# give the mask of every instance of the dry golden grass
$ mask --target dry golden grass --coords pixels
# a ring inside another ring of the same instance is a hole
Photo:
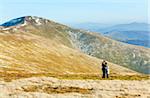
[[[54,87],[50,85],[45,85],[47,84],[43,85],[30,85],[22,87],[23,91],[28,92],[40,92],[38,91],[50,94],[54,93],[57,94],[72,93],[77,93],[86,94],[90,94],[93,89],[91,88],[85,88],[75,87],[69,86],[71,87],[64,86],[66,87],[58,86]]]
[[[60,79],[75,80],[90,80],[88,79],[93,80],[148,80],[150,78],[149,75],[117,75],[113,74],[109,76],[111,77],[107,78],[105,78],[105,79],[101,77],[101,74],[64,74],[48,73],[27,73],[20,72],[16,73],[0,73],[0,78],[7,82],[11,82],[13,80],[25,78],[36,77],[40,77],[44,76],[48,77],[52,77]]]
[[[4,66],[4,68],[8,68],[18,70],[23,70],[27,72],[56,72],[71,73],[87,72],[97,71],[95,72],[99,71],[96,69],[97,61],[93,59],[91,59],[87,56],[74,50],[63,45],[59,43],[51,41],[52,40],[45,40],[45,38],[34,36],[32,39],[32,34],[30,37],[26,36],[22,37],[25,39],[19,39],[18,36],[19,35],[8,35],[6,36],[0,36],[2,44],[2,45],[0,49],[0,58],[2,61],[0,64],[2,66]],[[22,40],[23,40],[25,41],[23,42]],[[15,37],[17,38],[12,38]]]
[[[89,56],[78,51],[65,46],[59,42],[42,37],[31,34],[19,34],[15,33],[17,34],[10,34],[0,35],[0,42],[1,40],[0,47],[0,77],[4,79],[6,81],[10,81],[16,79],[41,76],[56,77],[62,79],[101,79],[101,67],[100,67],[102,60]],[[124,79],[128,79],[130,75],[139,75],[139,74],[133,71],[123,67],[110,63],[108,63],[110,67],[110,71],[111,75],[110,79],[122,79],[121,77],[123,76],[123,80]],[[131,80],[136,78],[131,78]]]
[[[34,35],[30,34],[7,34],[5,35],[0,35],[1,46],[0,47],[0,61],[1,59],[0,66],[0,71],[4,72],[7,69],[12,70],[10,69],[17,70],[21,70],[21,71],[33,73],[33,72],[37,73],[39,72],[58,73],[64,73],[68,74],[73,73],[99,73],[100,71],[100,65],[102,60],[96,59],[98,58],[91,57],[73,49],[67,47],[58,42]],[[110,63],[110,66],[112,73],[135,73],[135,72],[117,65]]]
[[[124,93],[126,94],[121,94],[121,95],[114,97],[117,98],[137,98],[141,96],[140,94],[130,94]]]

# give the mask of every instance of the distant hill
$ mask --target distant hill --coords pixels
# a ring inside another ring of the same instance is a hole
[[[131,44],[136,45],[147,47],[150,47],[150,25],[145,23],[141,23],[133,22],[134,23],[126,24],[121,24],[113,26],[108,26],[104,25],[100,24],[99,27],[97,24],[96,26],[92,24],[82,24],[82,26],[78,25],[80,26],[75,26],[75,27],[83,29],[86,29],[91,31],[98,32],[104,35],[105,36],[109,37],[116,40]],[[88,25],[92,25],[93,26],[88,26]],[[87,26],[84,26],[85,25]]]
[[[98,29],[101,30],[110,32],[111,31],[149,31],[150,27],[150,25],[146,23],[142,23],[132,22],[134,23],[125,24],[121,24],[109,27],[107,27],[107,29],[106,31],[106,29],[106,28],[103,29]]]
[[[64,73],[99,73],[99,67],[103,58],[109,62],[112,73],[117,74],[122,74],[135,73],[133,70],[143,73],[149,73],[150,57],[149,48],[146,48],[127,44],[113,40],[109,38],[103,36],[97,33],[84,31],[85,30],[74,29],[70,27],[45,19],[39,17],[31,16],[27,16],[19,18],[10,21],[5,23],[1,25],[0,30],[0,42],[1,40],[0,49],[0,71],[16,71],[21,72],[19,71],[30,72],[41,72]]]
[[[92,31],[97,31],[98,29],[102,29],[107,27],[112,25],[98,23],[88,22],[84,23],[71,23],[68,25],[74,28],[87,30]]]

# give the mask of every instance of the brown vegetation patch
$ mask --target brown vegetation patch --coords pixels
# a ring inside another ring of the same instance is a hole
[[[52,77],[62,79],[77,80],[77,79],[80,80],[84,80],[88,79],[95,80],[147,80],[149,79],[149,75],[110,75],[110,77],[105,79],[100,76],[102,75],[98,74],[63,74],[47,73],[24,73],[20,72],[16,73],[8,73],[0,72],[0,78],[4,79],[7,82],[11,82],[9,81],[23,78],[38,77],[44,76],[48,77]]]
[[[90,94],[93,89],[94,88],[86,88],[74,87],[70,86],[70,87],[65,86],[67,87],[56,86],[58,87],[53,87],[50,85],[41,85],[43,86],[39,85],[41,86],[35,85],[28,85],[30,86],[26,86],[22,87],[23,91],[28,92],[42,92],[50,94],[54,93],[57,94],[72,93],[77,93],[86,94]]]
[[[130,94],[126,93],[124,94],[119,95],[121,96],[116,96],[116,98],[134,98],[141,97],[141,94]]]

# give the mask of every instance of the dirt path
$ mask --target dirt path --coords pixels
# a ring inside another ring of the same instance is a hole
[[[62,80],[54,78],[48,77],[31,77],[33,78],[20,79],[9,82],[0,81],[0,98],[150,98],[150,89],[147,87],[150,87],[150,80],[141,80],[143,81],[134,80],[130,81],[126,80]]]

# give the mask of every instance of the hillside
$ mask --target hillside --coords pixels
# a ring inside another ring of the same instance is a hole
[[[4,74],[5,73],[42,73],[63,74],[80,74],[85,73],[90,74],[88,73],[95,74],[99,74],[100,72],[100,65],[102,61],[96,58],[87,55],[82,53],[81,52],[68,47],[59,42],[54,41],[56,40],[51,40],[44,37],[35,35],[28,33],[19,33],[9,34],[1,33],[0,36],[0,42],[1,40],[0,49],[0,58],[1,62],[0,63],[0,72]],[[117,74],[134,74],[135,72],[117,65],[110,63],[109,63],[112,70],[112,73]]]
[[[27,17],[22,17],[6,23],[2,24],[0,32],[1,32],[1,48],[1,62],[2,60],[1,69],[4,70],[4,69],[9,70],[9,67],[13,68],[16,70],[22,70],[32,72],[37,71],[45,72],[43,71],[52,72],[57,72],[62,73],[62,72],[66,73],[87,72],[87,73],[92,72],[96,73],[99,72],[98,66],[102,62],[98,58],[107,60],[111,62],[110,65],[115,73],[121,73],[125,70],[120,70],[123,69],[129,70],[120,66],[124,66],[137,71],[144,73],[149,73],[149,67],[150,61],[149,49],[147,48],[140,47],[121,43],[102,36],[96,33],[88,32],[71,28],[61,24],[53,22],[49,20],[37,17],[25,16]],[[115,68],[112,63],[118,64]]]

